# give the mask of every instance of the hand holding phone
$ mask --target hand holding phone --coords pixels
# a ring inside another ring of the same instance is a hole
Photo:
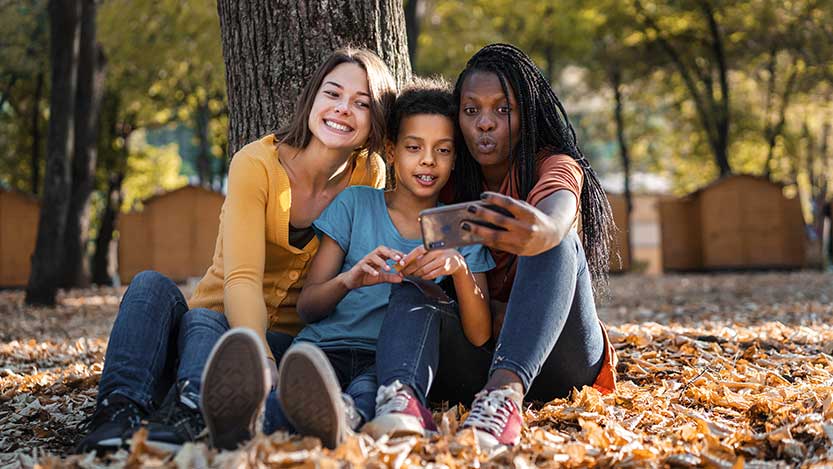
[[[504,230],[501,227],[475,219],[469,210],[470,206],[477,206],[498,212],[505,216],[514,217],[507,209],[493,205],[487,204],[481,201],[472,201],[433,208],[421,211],[419,217],[424,248],[428,250],[456,248],[462,246],[481,243],[483,239],[471,233],[461,229],[461,223],[466,222],[482,225],[495,230]]]

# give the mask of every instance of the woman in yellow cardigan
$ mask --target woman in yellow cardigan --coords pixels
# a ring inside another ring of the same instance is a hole
[[[383,150],[386,112],[395,97],[395,83],[385,64],[372,51],[344,48],[331,54],[305,85],[288,126],[247,145],[236,153],[230,165],[227,196],[220,217],[220,227],[212,264],[187,302],[175,284],[158,272],[144,272],[135,277],[124,296],[110,336],[96,406],[87,436],[79,443],[78,451],[118,449],[126,444],[143,419],[149,416],[148,444],[172,450],[197,437],[205,427],[199,410],[199,392],[202,369],[217,338],[230,327],[245,327],[254,331],[262,342],[272,369],[302,325],[294,308],[311,259],[319,244],[310,224],[339,192],[351,185],[385,186],[385,167],[379,155]],[[231,371],[244,379],[269,379],[250,374],[251,364],[242,362]]]

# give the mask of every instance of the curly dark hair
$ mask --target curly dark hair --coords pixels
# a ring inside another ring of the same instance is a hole
[[[452,94],[450,84],[441,78],[435,77],[428,78],[422,77],[415,77],[402,88],[392,107],[387,124],[387,138],[396,143],[401,123],[404,118],[415,115],[424,114],[442,115],[454,122],[456,118],[456,107]]]

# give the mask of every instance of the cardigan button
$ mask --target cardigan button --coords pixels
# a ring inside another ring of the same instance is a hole
[[[294,281],[295,280],[297,280],[300,276],[300,274],[296,271],[292,271],[289,275],[290,279]]]

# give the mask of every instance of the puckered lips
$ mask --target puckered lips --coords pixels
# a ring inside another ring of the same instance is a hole
[[[482,135],[476,139],[476,145],[477,153],[482,154],[489,154],[495,151],[497,145],[495,139],[487,135]]]

